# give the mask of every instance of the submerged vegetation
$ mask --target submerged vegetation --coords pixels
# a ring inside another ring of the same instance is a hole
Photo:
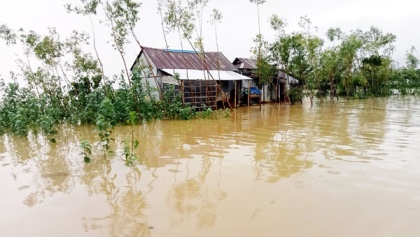
[[[162,91],[157,91],[158,97],[154,96],[155,92],[143,79],[150,76],[150,64],[129,71],[125,56],[125,48],[131,37],[141,46],[139,39],[134,30],[139,19],[139,11],[141,4],[131,0],[115,0],[109,1],[81,0],[79,5],[65,5],[68,12],[89,17],[90,21],[97,19],[109,28],[111,46],[120,56],[124,67],[119,75],[107,76],[97,48],[94,27],[92,22],[92,39],[88,34],[74,31],[70,37],[62,39],[55,28],[50,28],[48,34],[44,35],[22,29],[14,30],[5,25],[0,25],[0,39],[8,46],[22,49],[22,58],[17,60],[19,71],[10,73],[9,84],[0,78],[0,134],[9,133],[25,136],[31,131],[44,133],[51,142],[55,142],[59,124],[66,123],[77,125],[87,124],[95,126],[104,156],[111,152],[112,132],[116,125],[132,125],[131,137],[124,141],[123,160],[131,167],[137,159],[134,151],[139,143],[134,136],[134,125],[158,119],[171,119],[214,118],[218,115],[210,108],[204,106],[201,112],[183,102],[181,93],[175,93],[175,87],[169,87]],[[332,101],[339,96],[350,98],[364,98],[372,96],[384,96],[392,94],[417,94],[420,83],[419,59],[415,55],[415,47],[407,52],[407,64],[403,67],[396,67],[391,57],[394,49],[395,35],[383,32],[374,26],[368,31],[357,30],[347,33],[343,32],[339,29],[331,29],[327,31],[328,44],[317,35],[317,29],[307,17],[302,17],[299,24],[301,31],[286,33],[287,21],[273,14],[270,20],[272,28],[278,34],[273,42],[266,41],[260,31],[255,40],[256,45],[253,51],[257,59],[259,81],[260,85],[268,84],[278,89],[278,80],[273,80],[273,65],[301,80],[299,85],[290,88],[287,95],[289,103],[293,103],[307,97],[312,101],[314,97],[322,98],[330,94]],[[196,52],[204,53],[203,34],[203,16],[208,0],[189,0],[187,4],[170,0],[159,0],[158,4],[165,41],[167,32],[178,32],[182,50],[185,39]],[[86,141],[81,141],[81,147],[85,162],[89,162],[92,151],[91,145]],[[217,25],[221,22],[222,14],[214,8],[211,16],[217,40]],[[257,5],[259,23],[260,19],[259,6],[266,2],[250,0]],[[88,53],[89,42],[93,42],[94,54]],[[230,109],[225,109],[223,117],[230,117]]]

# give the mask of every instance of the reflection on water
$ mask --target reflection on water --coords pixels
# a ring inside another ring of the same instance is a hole
[[[147,221],[147,219],[143,211],[147,206],[147,204],[139,187],[138,183],[141,178],[141,171],[135,168],[128,172],[125,176],[125,186],[119,187],[115,184],[118,174],[110,175],[110,169],[109,162],[104,161],[101,166],[105,167],[105,172],[98,182],[99,190],[91,191],[89,192],[98,192],[97,195],[103,194],[109,207],[109,212],[102,216],[97,216],[96,213],[89,213],[89,217],[83,217],[84,227],[86,232],[102,229],[109,229],[109,235],[114,236],[150,236],[150,230]],[[89,188],[89,184],[86,184],[86,188]]]
[[[113,133],[115,140],[112,149],[116,152],[106,161],[96,148],[90,164],[84,164],[78,142],[85,139],[94,144],[97,140],[93,127],[63,126],[56,144],[52,144],[40,134],[30,134],[25,138],[3,135],[0,144],[0,187],[3,193],[0,197],[0,210],[9,214],[0,216],[0,236],[258,236],[277,236],[281,233],[287,236],[420,236],[420,188],[417,184],[420,174],[416,169],[420,164],[417,154],[420,137],[420,101],[418,97],[379,99],[297,106],[271,106],[243,108],[233,112],[231,118],[220,118],[216,120],[170,121],[158,121],[136,127],[134,133],[140,144],[136,152],[139,164],[133,168],[126,167],[121,159],[122,141],[130,137],[132,127],[117,127]],[[23,222],[26,228],[20,228]]]

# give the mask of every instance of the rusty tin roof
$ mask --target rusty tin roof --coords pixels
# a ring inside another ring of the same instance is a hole
[[[237,68],[220,52],[206,52],[203,54],[194,51],[180,50],[173,50],[159,49],[147,47],[143,47],[137,59],[140,58],[141,54],[145,53],[151,62],[155,65],[157,69],[184,69],[207,70],[237,71]],[[205,64],[202,59],[205,54]]]
[[[253,70],[257,69],[256,62],[257,64],[257,60],[256,59],[246,58],[236,58],[233,63],[238,69],[249,69]]]

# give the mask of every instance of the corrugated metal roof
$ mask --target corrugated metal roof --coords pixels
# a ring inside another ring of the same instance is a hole
[[[279,78],[287,80],[288,79],[289,79],[289,83],[294,84],[298,84],[299,82],[299,80],[294,77],[290,75],[287,78],[287,74],[284,72],[280,70],[279,69],[278,74]]]
[[[236,58],[233,63],[238,69],[247,69],[256,70],[257,68],[257,64],[256,66],[257,61],[256,59],[246,58]],[[280,67],[277,67],[278,72],[278,76],[282,79],[287,79],[287,74],[283,71],[282,71]],[[294,84],[298,84],[299,82],[299,80],[289,74],[288,80],[289,78],[289,83]]]
[[[250,78],[242,75],[231,71],[227,71],[209,70],[210,71],[202,70],[197,70],[175,69],[159,69],[162,71],[170,75],[174,76],[174,73],[178,75],[180,80],[214,80],[230,81],[243,80],[253,80]]]
[[[207,52],[203,54],[193,51],[177,50],[173,50],[159,49],[146,47],[142,47],[142,52],[140,53],[145,53],[148,57],[153,63],[157,69],[166,69],[170,68],[183,69],[208,70],[236,71],[236,69],[232,63],[220,52]]]
[[[234,64],[236,65],[238,69],[249,69],[253,70],[257,69],[257,64],[256,66],[257,61],[256,59],[246,58],[236,58],[233,63]]]

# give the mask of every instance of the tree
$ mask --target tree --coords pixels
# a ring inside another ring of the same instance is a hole
[[[359,35],[363,42],[363,46],[362,51],[363,56],[368,57],[371,55],[378,55],[391,56],[395,48],[393,44],[396,40],[396,36],[390,33],[384,34],[378,27],[371,26],[369,31],[363,32],[358,30],[354,33]]]
[[[391,74],[390,65],[391,61],[387,57],[375,55],[369,57],[362,60],[362,65],[361,69],[364,76],[367,79],[366,91],[369,91],[369,95],[380,96],[386,95],[388,92],[386,88],[388,80]]]
[[[199,49],[201,53],[204,53],[203,36],[203,20],[205,7],[207,6],[208,0],[189,0],[188,3],[191,15],[193,16],[192,21],[196,20],[198,22],[194,25],[197,27],[194,27],[196,32],[197,37],[195,43],[195,47]]]
[[[418,68],[420,61],[415,55],[416,49],[413,45],[410,50],[406,52],[406,68],[414,70]]]
[[[257,7],[258,23],[258,34],[254,40],[257,44],[256,54],[257,56],[257,75],[259,79],[261,76],[261,67],[258,67],[258,65],[264,65],[265,63],[262,54],[262,47],[264,47],[265,42],[263,41],[263,37],[261,33],[260,19],[260,15],[259,6],[265,3],[267,1],[265,0],[250,0],[251,3],[255,3]]]
[[[333,47],[323,51],[321,54],[321,76],[327,80],[329,85],[330,99],[331,102],[334,102],[335,97],[338,101],[337,89],[337,85],[338,81],[337,80],[340,76],[340,60],[338,54],[337,47]]]
[[[0,25],[0,39],[4,40],[7,46],[8,45],[12,45],[16,44],[16,40],[17,36],[15,32],[6,25],[4,24],[2,25]]]
[[[256,64],[257,68],[258,82],[260,86],[269,84],[273,83],[273,76],[275,73],[275,66],[271,65],[270,62],[269,47],[269,43],[261,37],[263,36],[261,35],[257,35],[257,38],[254,39],[255,46],[251,50],[252,52],[257,58]]]
[[[363,47],[363,42],[359,35],[355,33],[353,33],[347,36],[344,36],[339,49],[339,55],[342,61],[343,71],[344,87],[347,100],[349,100],[350,94],[350,86],[359,50]]]
[[[97,15],[99,10],[101,9],[106,18],[105,23],[111,30],[111,37],[113,42],[112,46],[119,54],[123,63],[126,79],[129,85],[131,84],[129,70],[125,58],[125,46],[130,42],[127,36],[131,35],[141,47],[140,42],[134,30],[136,25],[139,20],[138,13],[141,4],[131,0],[80,0],[81,5],[76,5],[66,4],[66,8],[68,12],[73,12],[87,16]]]
[[[106,78],[103,64],[96,46],[96,36],[94,26],[92,19],[92,15],[96,15],[98,5],[102,2],[99,0],[90,0],[92,1],[85,2],[85,4],[81,7],[77,6],[73,6],[69,4],[66,4],[65,7],[68,13],[73,12],[77,14],[80,14],[84,16],[88,16],[90,21],[92,33],[93,41],[93,46],[96,56],[97,59],[99,63],[102,75],[102,78],[106,85]]]
[[[323,40],[314,34],[317,30],[317,27],[313,27],[311,20],[305,16],[300,19],[299,26],[302,28],[304,37],[303,42],[305,47],[307,64],[311,67],[308,74],[308,77],[305,84],[305,89],[306,93],[310,99],[312,105],[314,96],[316,95],[321,98],[322,94],[320,72],[320,61],[322,48],[323,44]]]
[[[276,38],[275,42],[271,44],[269,49],[271,58],[270,59],[274,64],[277,67],[286,73],[288,78],[289,72],[290,56],[291,52],[290,43],[290,38],[285,32],[285,28],[287,25],[286,19],[279,18],[277,15],[273,14],[270,18],[270,22],[271,28],[277,32]],[[278,85],[280,81],[280,73],[277,73],[277,79],[274,87],[276,94],[276,99],[280,99],[280,95],[278,95]],[[289,101],[288,94],[288,90],[285,90],[285,99]],[[287,84],[289,84],[289,80],[287,80]]]
[[[380,96],[388,94],[387,88],[389,83],[388,82],[391,75],[391,56],[394,49],[394,43],[396,39],[395,35],[389,33],[385,34],[379,29],[375,27],[371,27],[369,31],[363,32],[359,32],[363,41],[362,54],[363,58],[361,67],[362,73],[367,83],[367,89],[365,86],[365,91],[368,91],[369,95]]]
[[[211,16],[210,14],[211,21],[209,22],[214,25],[215,31],[215,35],[216,49],[218,53],[219,51],[218,37],[217,30],[217,24],[220,23],[223,17],[222,13],[218,10],[217,9],[213,9]],[[220,59],[218,54],[218,61],[217,63],[218,67],[220,67]],[[220,71],[219,73],[219,80],[220,78]],[[219,69],[221,68],[217,68]]]
[[[258,22],[259,34],[261,34],[260,18],[260,15],[259,6],[265,3],[267,1],[265,0],[250,0],[250,2],[256,4],[257,8]]]

